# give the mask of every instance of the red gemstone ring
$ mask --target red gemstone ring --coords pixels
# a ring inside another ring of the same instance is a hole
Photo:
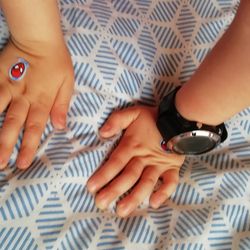
[[[22,58],[18,58],[18,62],[12,65],[9,70],[9,75],[10,79],[14,81],[18,81],[22,79],[24,77],[28,67],[29,67],[29,63],[24,59]]]

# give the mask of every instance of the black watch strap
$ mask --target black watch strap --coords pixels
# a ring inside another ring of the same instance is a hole
[[[227,132],[224,123],[220,124],[217,126],[212,126],[198,123],[194,121],[190,121],[181,116],[177,110],[175,106],[175,98],[176,94],[181,87],[179,86],[167,95],[163,99],[160,104],[157,122],[157,126],[163,138],[166,142],[175,136],[183,133],[195,130],[207,130],[213,132],[221,136],[221,143],[227,138]]]

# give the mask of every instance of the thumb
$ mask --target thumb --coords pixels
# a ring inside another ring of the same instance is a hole
[[[54,127],[58,129],[63,129],[66,127],[66,123],[67,113],[70,101],[73,91],[73,83],[74,83],[72,79],[66,79],[65,81],[59,90],[51,110],[50,115],[51,120]]]
[[[137,107],[130,107],[123,110],[115,111],[110,115],[108,119],[99,131],[100,136],[104,138],[108,138],[113,136],[121,132],[122,130],[127,128],[132,122],[136,120],[140,113],[140,109]]]

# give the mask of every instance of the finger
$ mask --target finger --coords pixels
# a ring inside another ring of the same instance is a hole
[[[51,110],[50,115],[53,126],[57,129],[63,129],[66,127],[66,123],[67,113],[70,101],[73,91],[73,86],[74,80],[72,79],[67,79],[60,88],[54,103]]]
[[[20,97],[21,98],[17,98],[12,101],[8,110],[0,133],[0,168],[4,168],[7,164],[13,149],[15,145],[18,138],[18,136],[27,116],[28,111],[29,109],[29,105],[28,101],[24,98]]]
[[[157,191],[151,195],[150,200],[150,204],[153,208],[157,208],[165,202],[171,195],[176,189],[177,186],[179,181],[179,169],[171,169],[166,171],[162,174],[163,182]]]
[[[106,209],[111,202],[123,194],[127,191],[137,182],[141,175],[144,168],[144,164],[143,159],[139,158],[133,158],[127,165],[123,172],[117,177],[106,187],[100,191],[101,192],[96,195],[96,206],[101,209]]]
[[[137,185],[134,187],[130,194],[120,201],[117,206],[117,214],[122,217],[124,217],[128,216],[131,212],[137,208],[137,206],[141,204],[152,192],[156,184],[160,174],[159,173],[156,167],[150,166],[151,167],[147,167],[143,173],[141,178]]]
[[[118,111],[114,111],[102,127],[99,132],[101,137],[102,137],[106,138],[111,137],[117,134],[130,125],[138,116],[140,112],[139,108],[131,107],[126,109]]]
[[[50,109],[49,110],[49,105],[47,105],[39,103],[34,103],[32,104],[31,104],[26,123],[25,125],[23,138],[19,154],[17,160],[17,165],[20,169],[24,169],[28,167],[31,163],[38,147],[40,142],[40,139],[47,121]]]
[[[10,102],[12,98],[11,92],[9,88],[7,86],[1,85],[0,86],[0,113],[1,113],[6,109]]]
[[[117,147],[112,153],[109,159],[93,174],[90,178],[87,183],[87,188],[89,192],[94,193],[101,189],[104,186],[109,182],[123,169],[134,155],[134,152],[131,148],[127,142],[126,138],[124,136],[121,141]]]

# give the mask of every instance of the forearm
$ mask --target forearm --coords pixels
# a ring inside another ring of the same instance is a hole
[[[177,94],[176,99],[176,106],[178,111],[187,119],[209,124],[216,125],[226,120],[244,108],[250,106],[250,24],[250,0],[242,0],[238,11],[234,21],[212,51],[207,57],[193,76],[180,90]]]
[[[62,34],[60,26],[60,17],[56,0],[4,0],[0,0],[0,5],[3,11],[7,21],[11,35],[16,41],[27,44],[28,43],[44,42],[53,43],[59,39],[62,39]]]

